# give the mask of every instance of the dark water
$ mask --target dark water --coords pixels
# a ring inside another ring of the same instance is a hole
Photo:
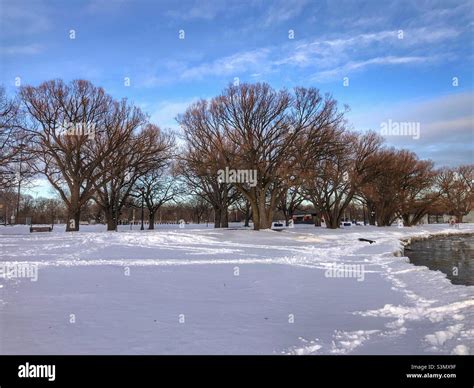
[[[453,284],[474,286],[474,235],[468,236],[454,236],[438,237],[422,240],[412,242],[405,250],[405,256],[409,257],[411,263],[420,266],[425,266],[433,270],[438,270],[446,274]]]

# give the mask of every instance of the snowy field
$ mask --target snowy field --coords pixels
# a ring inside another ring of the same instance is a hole
[[[443,273],[410,264],[407,258],[393,255],[403,247],[399,239],[441,233],[474,232],[474,224],[465,225],[456,230],[444,225],[430,225],[404,229],[356,226],[340,230],[328,230],[308,225],[282,231],[216,230],[211,227],[186,225],[183,230],[171,225],[143,232],[123,226],[118,233],[105,231],[105,226],[82,226],[79,233],[65,233],[62,225],[50,233],[30,233],[26,226],[0,227],[0,265],[4,268],[28,268],[30,273],[0,279],[0,354],[470,354],[474,353],[474,287],[452,285]],[[353,268],[346,277],[339,277],[333,268]],[[375,244],[357,241],[359,237],[376,240]]]

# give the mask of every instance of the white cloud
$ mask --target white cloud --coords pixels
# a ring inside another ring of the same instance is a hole
[[[156,105],[151,105],[143,104],[142,107],[144,110],[150,114],[150,121],[155,124],[163,128],[170,128],[175,129],[179,127],[176,121],[176,117],[180,114],[185,112],[190,105],[198,100],[198,97],[194,97],[184,100],[173,100],[163,101]]]
[[[43,48],[41,45],[37,44],[29,44],[31,45],[27,45],[19,46],[21,45],[13,46],[8,46],[2,47],[0,48],[0,52],[4,55],[32,55],[37,54],[41,52]]]
[[[245,72],[263,70],[262,67],[268,66],[268,57],[270,53],[269,49],[265,48],[256,50],[248,51],[221,58],[209,63],[205,63],[185,70],[181,73],[181,78],[186,80],[189,79],[201,79],[209,75],[214,76],[225,76],[229,75],[234,76],[238,76]]]
[[[462,93],[452,94],[420,101],[408,101],[392,105],[385,103],[381,105],[375,105],[370,109],[357,108],[348,113],[348,117],[356,129],[365,130],[370,129],[378,131],[382,122],[386,122],[390,119],[399,122],[415,122],[420,123],[420,139],[414,139],[408,136],[392,137],[387,137],[388,143],[399,147],[404,147],[415,151],[420,157],[433,159],[438,166],[445,165],[455,165],[469,163],[474,163],[473,155],[474,143],[474,109],[472,103],[474,99],[474,92],[466,92]]]
[[[128,2],[128,0],[90,0],[86,6],[87,11],[92,13],[107,12],[118,9],[120,7]]]
[[[398,30],[383,30],[376,32],[322,39],[301,43],[287,57],[277,61],[276,65],[287,64],[303,67],[313,67],[319,70],[312,75],[313,80],[322,82],[336,79],[355,71],[361,71],[370,66],[383,65],[397,65],[420,64],[442,60],[447,57],[447,52],[442,55],[438,54],[439,43],[448,42],[459,35],[460,31],[453,28],[440,28],[433,30],[426,27],[404,30],[402,40]]]
[[[207,21],[215,19],[218,15],[228,10],[231,6],[226,1],[216,0],[196,0],[192,2],[187,2],[183,3],[180,9],[167,11],[165,14],[167,17],[179,20],[183,20],[187,21],[192,20],[207,20]]]
[[[19,0],[15,1],[1,1],[0,26],[0,31],[3,36],[12,36],[30,34],[36,34],[44,32],[48,30],[52,27],[51,19],[48,15],[49,9],[45,3],[40,0],[33,2],[27,2],[23,0]]]
[[[366,60],[360,61],[349,62],[342,66],[316,73],[311,78],[312,80],[322,82],[337,79],[352,74],[357,71],[361,71],[368,67],[376,65],[396,65],[419,64],[430,62],[433,62],[439,59],[438,57],[407,56],[407,57],[388,56],[384,57],[377,57]]]
[[[281,46],[269,46],[224,57],[192,67],[184,67],[180,69],[178,79],[189,80],[202,79],[208,76],[238,76],[248,72],[266,74],[284,66],[293,66],[317,70],[312,75],[312,79],[321,82],[331,81],[353,73],[362,71],[371,66],[402,65],[419,65],[427,63],[439,62],[449,57],[448,48],[440,55],[439,49],[443,43],[448,43],[459,35],[460,31],[453,28],[440,28],[433,31],[427,27],[422,27],[415,29],[408,29],[403,31],[403,39],[399,39],[399,30],[383,30],[376,32],[351,35],[334,36],[321,39],[287,43]]]
[[[281,0],[279,1],[272,1],[271,6],[266,13],[264,20],[264,25],[267,26],[284,22],[292,19],[301,14],[304,8],[308,4],[308,0]]]

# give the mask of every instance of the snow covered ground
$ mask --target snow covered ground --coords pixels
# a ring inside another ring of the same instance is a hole
[[[411,228],[382,228],[358,226],[337,230],[300,226],[282,231],[216,230],[204,225],[187,225],[183,230],[172,225],[142,232],[122,226],[118,233],[105,231],[105,226],[82,226],[79,233],[65,233],[63,225],[50,233],[29,233],[25,226],[0,227],[0,266],[10,274],[10,278],[0,278],[0,354],[470,354],[474,353],[474,287],[452,285],[443,273],[410,264],[407,258],[393,255],[403,247],[399,239],[441,233],[474,232],[474,224],[466,225],[457,230],[444,225],[429,225]],[[359,237],[376,240],[375,244],[357,241]],[[31,271],[15,274],[19,267]]]

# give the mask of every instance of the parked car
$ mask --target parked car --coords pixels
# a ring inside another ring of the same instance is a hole
[[[272,225],[271,229],[273,230],[280,231],[284,229],[285,228],[285,224],[279,221],[275,221],[277,222],[273,222]]]
[[[341,227],[351,227],[353,225],[351,221],[342,221],[340,224]]]

